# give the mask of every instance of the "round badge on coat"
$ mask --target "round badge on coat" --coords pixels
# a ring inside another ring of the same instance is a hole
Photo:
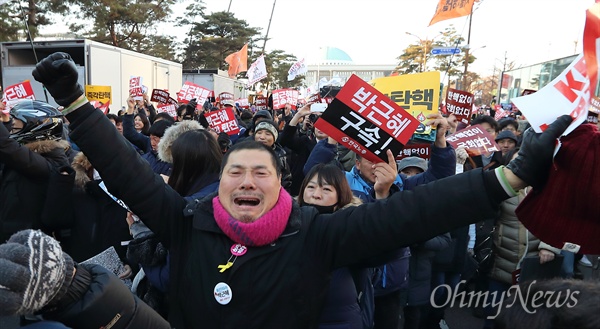
[[[226,305],[227,304],[231,301],[232,297],[232,291],[230,287],[225,283],[224,282],[220,282],[215,286],[214,291],[214,296],[217,302],[222,305]]]
[[[247,247],[244,246],[240,244],[234,244],[230,249],[231,253],[235,256],[240,256],[244,255],[247,251]]]

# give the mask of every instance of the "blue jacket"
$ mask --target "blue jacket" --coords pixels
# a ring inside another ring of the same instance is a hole
[[[156,151],[151,150],[151,151],[144,154],[142,156],[149,164],[153,171],[157,174],[163,174],[169,176],[171,172],[171,164],[163,161],[158,158],[157,153]]]
[[[432,144],[431,159],[427,171],[407,178],[405,175],[399,174],[390,189],[390,194],[400,191],[413,189],[417,185],[425,184],[432,181],[449,176],[454,175],[456,163],[456,156],[453,147],[439,148]],[[410,252],[406,247],[404,251],[399,257],[383,266],[377,268],[373,283],[375,291],[375,296],[382,296],[391,293],[407,286],[408,282],[408,260]],[[337,145],[327,143],[327,140],[322,140],[316,144],[307,161],[304,168],[305,176],[313,166],[319,163],[328,163],[336,160],[337,149]],[[346,177],[354,195],[360,198],[365,202],[372,202],[376,200],[373,185],[364,180],[357,169],[354,166],[351,171],[346,172]]]

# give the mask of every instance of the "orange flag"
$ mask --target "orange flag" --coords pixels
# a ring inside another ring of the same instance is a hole
[[[225,58],[225,60],[229,65],[228,71],[229,77],[234,78],[241,72],[247,71],[247,51],[248,43],[246,43],[240,51],[232,53]]]
[[[476,0],[440,0],[437,6],[436,11],[429,25],[430,26],[440,21],[469,15]]]

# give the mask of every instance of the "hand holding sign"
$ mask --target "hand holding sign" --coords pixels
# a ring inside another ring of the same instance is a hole
[[[386,153],[388,159],[387,163],[385,162],[381,162],[377,163],[372,166],[375,177],[375,182],[374,186],[375,194],[377,199],[383,199],[389,197],[389,191],[396,178],[398,174],[397,168],[397,164],[394,155],[389,148]]]
[[[449,125],[447,119],[441,115],[438,111],[437,113],[428,114],[427,118],[429,121],[425,124],[436,128],[436,137],[435,146],[440,148],[444,148],[447,146],[445,137],[446,133],[449,129]]]

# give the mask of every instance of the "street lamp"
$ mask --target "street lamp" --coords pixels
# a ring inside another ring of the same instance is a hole
[[[405,32],[405,34],[416,37],[418,39],[419,39],[421,46],[422,44],[423,51],[423,55],[422,62],[420,66],[420,72],[424,72],[426,70],[426,66],[428,49],[428,44],[431,43],[433,44],[433,41],[438,37],[444,34],[441,32],[430,40],[426,39],[424,40],[422,39],[418,36],[414,34],[409,32]]]

